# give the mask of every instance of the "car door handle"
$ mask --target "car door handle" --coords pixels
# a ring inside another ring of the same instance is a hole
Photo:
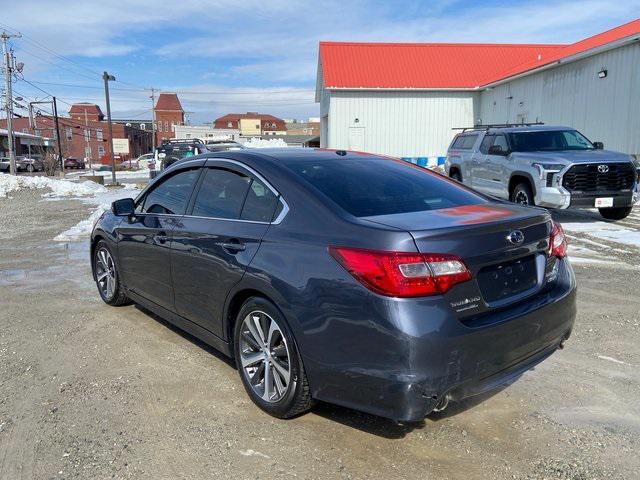
[[[246,245],[236,240],[237,241],[223,242],[219,243],[218,246],[219,245],[226,251],[231,254],[235,254],[239,252],[243,251],[246,249]]]

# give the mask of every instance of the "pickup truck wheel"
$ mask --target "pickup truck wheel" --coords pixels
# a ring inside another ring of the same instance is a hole
[[[618,207],[616,208],[599,208],[599,212],[603,218],[611,220],[621,220],[627,217],[632,211],[632,207]]]
[[[456,181],[461,183],[462,182],[462,178],[460,172],[456,170],[457,171],[453,171],[450,175],[450,178]]]
[[[518,183],[515,187],[511,193],[511,201],[523,205],[527,205],[531,206],[535,205],[534,196],[530,186],[526,183]]]

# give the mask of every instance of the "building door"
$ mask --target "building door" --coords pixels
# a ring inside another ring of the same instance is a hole
[[[365,152],[365,127],[349,127],[349,150]]]

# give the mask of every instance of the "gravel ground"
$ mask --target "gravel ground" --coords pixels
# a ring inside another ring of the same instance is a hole
[[[200,342],[135,306],[112,308],[101,303],[90,277],[86,242],[58,243],[50,239],[88,216],[93,207],[74,200],[41,202],[42,191],[22,191],[0,201],[0,479],[110,478],[212,478],[263,479],[302,478],[563,479],[638,478],[640,442],[640,309],[637,250],[609,248],[610,263],[578,263],[575,268],[579,284],[579,316],[568,346],[505,390],[457,404],[417,425],[403,425],[322,403],[311,413],[290,421],[276,420],[260,412],[247,398],[233,364]]]

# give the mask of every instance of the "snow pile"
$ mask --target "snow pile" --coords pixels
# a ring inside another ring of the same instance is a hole
[[[47,188],[52,191],[42,196],[51,197],[60,197],[81,196],[94,195],[106,191],[105,187],[94,182],[89,181],[81,183],[77,183],[65,180],[39,176],[35,177],[18,176],[2,174],[0,176],[0,198],[5,197],[12,191],[27,189],[43,189]]]
[[[95,209],[87,219],[82,220],[72,227],[58,235],[54,237],[54,241],[66,242],[79,240],[89,237],[94,225],[105,211],[111,207],[107,202],[99,205],[97,209]]]
[[[103,213],[111,208],[111,203],[118,199],[130,197],[135,197],[139,191],[135,184],[125,184],[123,188],[111,189],[107,189],[103,192],[99,192],[94,196],[78,198],[84,203],[90,204],[95,206],[89,217],[80,221],[75,225],[55,237],[55,241],[65,242],[86,240],[89,237],[94,225]]]
[[[281,139],[261,139],[256,137],[252,137],[250,141],[244,144],[245,147],[250,148],[282,148],[289,146]]]

